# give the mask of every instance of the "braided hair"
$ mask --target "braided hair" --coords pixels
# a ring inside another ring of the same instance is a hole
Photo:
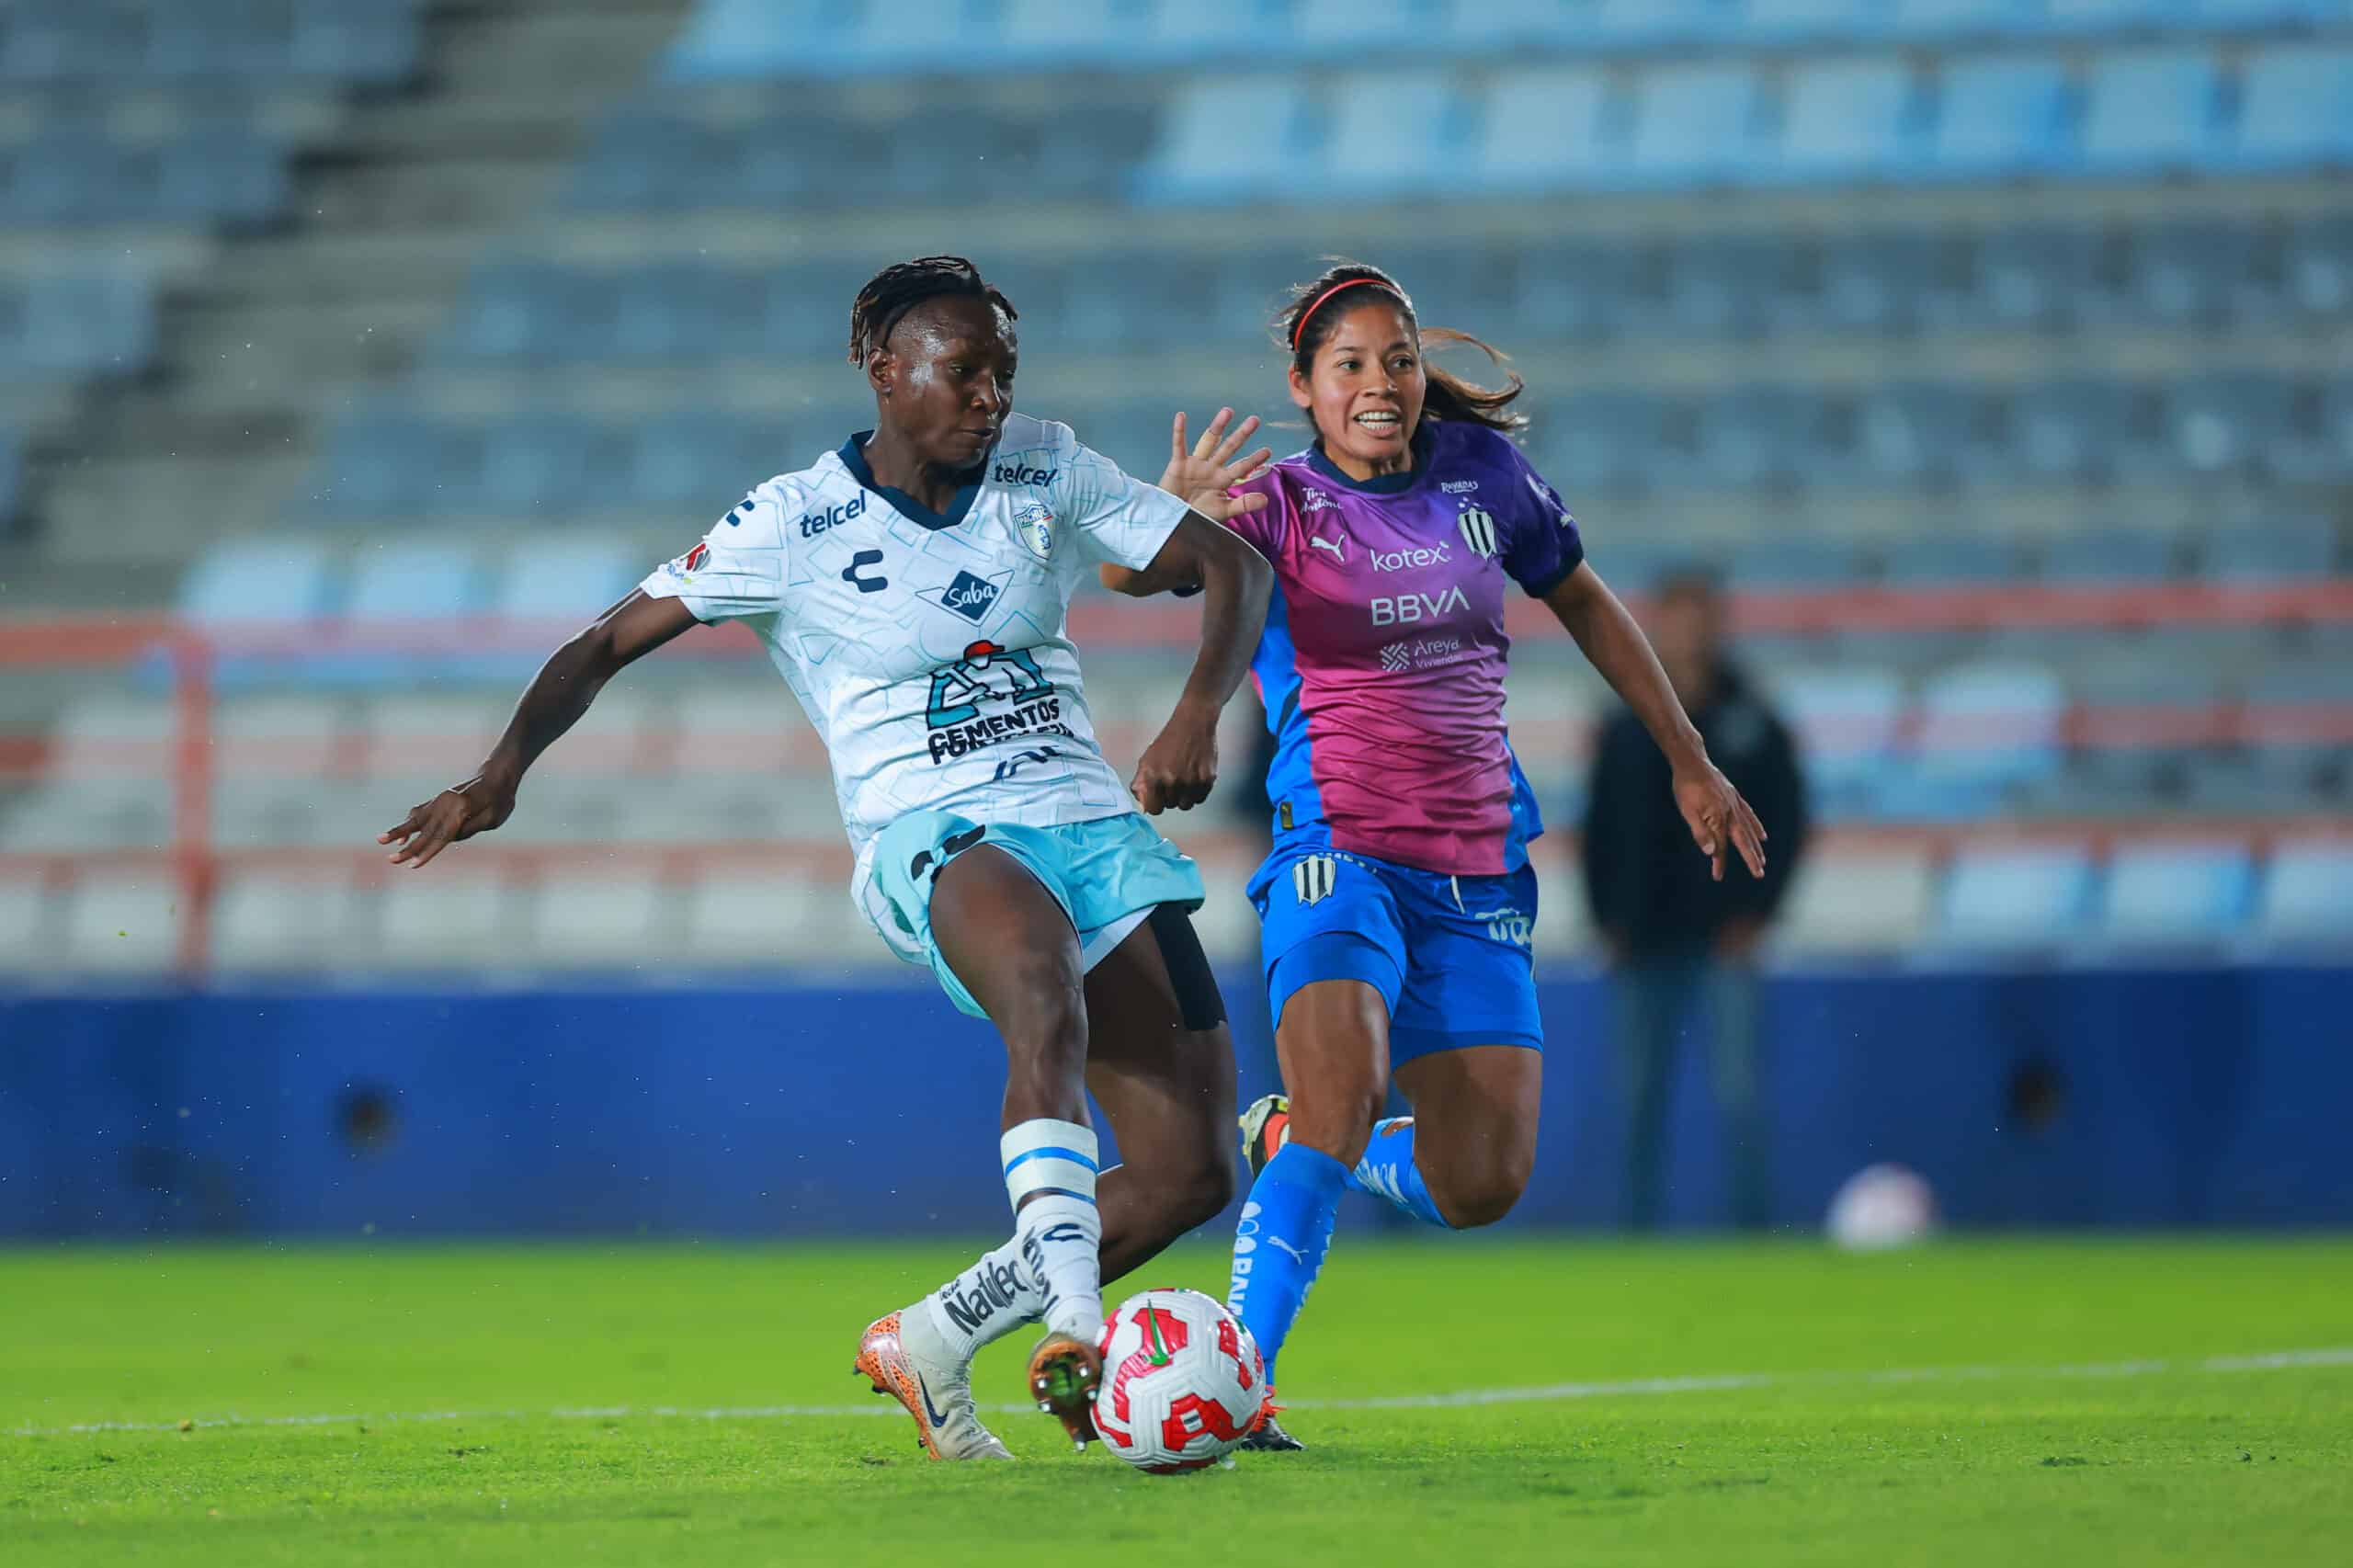
[[[940,255],[916,258],[883,268],[860,290],[851,309],[848,347],[848,361],[862,368],[871,356],[882,350],[892,331],[909,311],[933,299],[948,296],[985,300],[1010,320],[1017,320],[1017,312],[1002,291],[984,280],[972,262],[961,256]]]
[[[1410,298],[1396,280],[1379,267],[1334,256],[1324,273],[1296,287],[1271,324],[1276,343],[1291,355],[1293,369],[1303,378],[1309,377],[1312,362],[1350,305],[1359,302],[1359,296],[1381,298],[1395,304],[1424,344],[1467,344],[1483,351],[1509,378],[1505,387],[1489,389],[1425,361],[1425,416],[1478,424],[1511,435],[1526,428],[1527,417],[1508,410],[1526,387],[1522,377],[1507,369],[1509,358],[1478,338],[1446,328],[1421,328]]]

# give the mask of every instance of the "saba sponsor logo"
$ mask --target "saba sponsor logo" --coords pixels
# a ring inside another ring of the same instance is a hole
[[[835,528],[863,516],[867,508],[870,496],[862,492],[858,496],[847,502],[804,515],[798,520],[800,535],[803,540],[814,539]]]
[[[1005,585],[1004,579],[983,579],[967,571],[960,571],[954,579],[938,593],[937,601],[945,608],[975,624],[982,622],[1001,597]]]
[[[978,1330],[997,1313],[1014,1307],[1023,1284],[1012,1265],[999,1262],[978,1268],[943,1289],[939,1297],[951,1321],[967,1334]]]
[[[1433,547],[1401,548],[1393,551],[1371,552],[1370,559],[1373,569],[1379,573],[1387,573],[1450,563],[1450,542],[1442,542]]]
[[[1371,623],[1375,626],[1407,625],[1437,620],[1451,611],[1469,611],[1467,596],[1460,585],[1453,585],[1438,594],[1404,594],[1393,597],[1377,597],[1370,600]]]
[[[1058,476],[1059,469],[1032,467],[1020,461],[993,463],[991,475],[993,482],[1001,484],[1041,487],[1051,485]]]

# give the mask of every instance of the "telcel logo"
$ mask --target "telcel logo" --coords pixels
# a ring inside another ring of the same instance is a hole
[[[832,528],[863,515],[870,498],[868,494],[862,492],[857,497],[846,503],[803,516],[798,520],[801,539],[813,539]]]
[[[1032,468],[1024,463],[997,462],[993,465],[992,477],[996,483],[1035,486],[1050,486],[1058,475],[1058,470]]]
[[[1450,559],[1449,543],[1442,543],[1434,547],[1420,547],[1372,552],[1370,559],[1373,569],[1377,572],[1386,573],[1447,563]]]
[[[1372,623],[1375,627],[1411,624],[1435,620],[1451,610],[1469,610],[1467,597],[1458,585],[1438,595],[1407,594],[1393,597],[1374,597],[1370,602]]]

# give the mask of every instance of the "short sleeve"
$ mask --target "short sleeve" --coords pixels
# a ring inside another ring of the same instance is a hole
[[[1075,528],[1088,555],[1140,572],[1150,565],[1189,509],[1180,498],[1124,472],[1108,459],[1074,440],[1060,465],[1054,490],[1064,512],[1063,520]]]
[[[775,613],[782,609],[787,561],[784,528],[792,508],[781,484],[773,482],[754,492],[719,521],[693,549],[651,572],[638,586],[648,597],[676,597],[699,620],[709,623]]]
[[[1267,504],[1257,511],[1236,514],[1226,520],[1226,527],[1271,561],[1276,558],[1287,525],[1285,494],[1279,477],[1271,468],[1228,493],[1236,496],[1255,493],[1266,495]]]
[[[1511,502],[1504,563],[1507,572],[1531,597],[1543,597],[1574,574],[1586,558],[1577,523],[1552,487],[1537,473],[1516,447],[1509,447],[1509,463],[1519,482]]]

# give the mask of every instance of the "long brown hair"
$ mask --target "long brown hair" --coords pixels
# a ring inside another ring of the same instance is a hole
[[[1481,350],[1508,378],[1505,386],[1490,389],[1425,361],[1425,416],[1479,424],[1510,435],[1527,428],[1527,417],[1510,411],[1510,405],[1525,390],[1524,379],[1508,368],[1508,357],[1483,340],[1451,329],[1421,326],[1409,296],[1396,280],[1379,267],[1342,258],[1328,258],[1332,264],[1318,277],[1297,286],[1271,324],[1277,344],[1290,353],[1293,368],[1303,377],[1309,376],[1313,358],[1358,294],[1377,294],[1395,303],[1424,345],[1467,345]]]

